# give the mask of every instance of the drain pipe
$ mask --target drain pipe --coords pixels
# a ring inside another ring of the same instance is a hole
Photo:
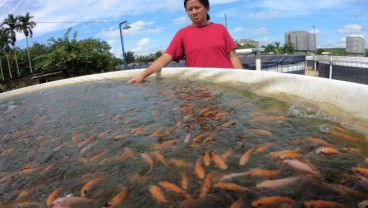
[[[238,55],[244,55],[255,54],[256,56],[255,62],[256,64],[256,71],[261,71],[261,55],[264,50],[264,48],[250,48],[246,49],[237,49],[236,52]]]

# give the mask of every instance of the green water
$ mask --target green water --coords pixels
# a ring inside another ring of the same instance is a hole
[[[233,152],[226,162],[228,167],[225,171],[213,164],[204,167],[206,173],[215,172],[221,175],[246,171],[253,168],[272,169],[282,169],[282,174],[275,179],[296,176],[301,176],[300,183],[278,189],[255,189],[256,184],[268,179],[264,177],[241,177],[232,179],[231,182],[253,189],[248,193],[240,193],[211,188],[208,193],[208,197],[197,203],[197,207],[228,207],[237,199],[242,198],[249,203],[243,207],[251,207],[251,202],[261,197],[277,195],[288,196],[295,200],[294,207],[303,207],[303,201],[314,199],[330,200],[344,203],[348,207],[356,207],[359,202],[367,198],[368,186],[355,178],[351,168],[359,166],[367,168],[368,146],[363,135],[344,127],[324,114],[316,112],[303,106],[284,102],[254,94],[248,90],[247,86],[232,86],[173,80],[162,80],[127,86],[124,81],[104,81],[51,89],[0,101],[0,205],[7,205],[17,207],[46,207],[46,199],[55,188],[62,187],[67,195],[80,196],[80,189],[90,180],[97,177],[104,177],[107,182],[94,193],[93,198],[96,202],[96,207],[100,207],[119,192],[123,186],[128,186],[129,194],[122,207],[180,207],[183,197],[169,191],[163,191],[169,203],[158,204],[148,190],[150,185],[157,185],[161,181],[167,181],[179,185],[181,180],[179,172],[186,170],[189,178],[188,193],[197,199],[204,181],[196,176],[194,169],[195,162],[206,152],[215,152],[220,155],[229,151]],[[299,148],[303,161],[309,161],[322,173],[314,177],[305,177],[283,164],[281,160],[273,160],[266,156],[271,152]],[[328,142],[342,153],[331,155],[317,155],[313,152],[321,145],[307,141],[306,137],[316,137]],[[273,144],[263,152],[252,155],[248,163],[243,166],[239,165],[239,159],[246,150],[259,147],[267,143]],[[343,185],[363,194],[358,196],[343,195],[329,188],[331,184]],[[326,133],[326,131],[342,132],[360,141],[354,142]],[[170,164],[167,168],[155,158],[154,152],[160,152]],[[154,161],[152,170],[139,154],[148,153]],[[113,159],[126,152],[129,148],[135,154],[123,159]],[[189,165],[180,167],[174,165],[173,159],[185,161]],[[204,139],[192,140],[201,134],[205,134]],[[356,152],[347,151],[346,148],[355,148]],[[260,130],[269,133],[263,135]]]

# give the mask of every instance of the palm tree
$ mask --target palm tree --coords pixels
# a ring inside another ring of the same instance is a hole
[[[8,29],[9,28],[0,28],[0,52],[4,52],[5,53],[7,58],[8,66],[10,77],[11,79],[12,77],[11,69],[9,59],[9,54],[10,50],[11,50],[9,45],[12,44],[12,41],[10,33]],[[4,76],[2,76],[3,78],[4,80]]]
[[[15,58],[16,64],[18,75],[19,77],[20,75],[19,68],[17,60],[16,49],[15,50],[16,36],[16,32],[18,25],[17,27],[18,16],[16,17],[15,18],[13,14],[8,14],[8,19],[7,17],[4,21],[4,23],[8,25],[9,33],[10,33],[10,37],[12,41],[11,44],[13,47]]]
[[[18,19],[19,20],[17,29],[18,31],[22,31],[26,37],[27,49],[29,64],[31,74],[32,72],[32,68],[30,56],[29,50],[28,39],[28,35],[31,39],[33,34],[33,33],[32,29],[36,26],[36,22],[30,20],[34,17],[29,15],[31,14],[28,11],[25,16],[19,16]]]

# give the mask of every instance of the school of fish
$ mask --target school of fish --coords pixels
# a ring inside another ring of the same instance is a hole
[[[39,186],[19,187],[17,194],[9,194],[11,199],[4,203],[0,200],[0,208],[13,207],[93,208],[104,207],[171,207],[194,208],[198,207],[259,208],[275,207],[282,208],[300,207],[313,208],[368,207],[368,163],[367,142],[348,129],[336,124],[328,125],[328,130],[303,133],[300,137],[286,138],[281,141],[275,140],[276,129],[269,127],[273,125],[285,126],[289,118],[279,108],[258,109],[254,111],[255,102],[244,103],[240,100],[231,100],[232,105],[244,105],[253,110],[246,122],[252,123],[251,127],[243,126],[236,112],[231,108],[222,105],[213,105],[222,98],[208,89],[187,90],[184,86],[176,88],[174,96],[169,93],[160,96],[173,96],[182,101],[179,105],[168,102],[162,104],[171,107],[168,111],[175,122],[173,125],[135,125],[140,117],[128,118],[122,113],[97,112],[94,116],[110,123],[111,129],[95,127],[87,131],[73,133],[65,140],[40,136],[31,141],[28,130],[20,130],[2,135],[1,141],[11,143],[12,138],[21,138],[24,143],[35,142],[37,147],[33,152],[27,153],[27,157],[35,159],[9,171],[0,169],[0,191],[6,190],[15,181],[29,180],[36,178],[43,180],[51,176],[60,180],[50,188],[46,182]],[[22,150],[14,145],[0,152],[1,158],[8,158]],[[84,171],[71,182],[66,181],[79,171],[69,172],[68,164],[72,164]],[[37,158],[37,152],[43,149],[50,151],[50,161]],[[356,162],[346,162],[351,166],[335,167],[335,171],[330,170],[332,165],[339,166],[338,161],[353,161],[354,157]],[[229,131],[239,131],[231,138],[225,138]],[[160,110],[151,109],[153,115],[160,115]],[[125,95],[118,94],[119,99],[126,100]],[[56,160],[52,158],[55,154],[61,159]]]

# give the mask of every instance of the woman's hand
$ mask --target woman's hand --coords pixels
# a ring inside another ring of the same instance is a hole
[[[128,81],[127,80],[127,84],[129,84],[138,83],[143,81],[145,77],[141,72],[140,74],[139,74],[136,76],[132,78]]]

